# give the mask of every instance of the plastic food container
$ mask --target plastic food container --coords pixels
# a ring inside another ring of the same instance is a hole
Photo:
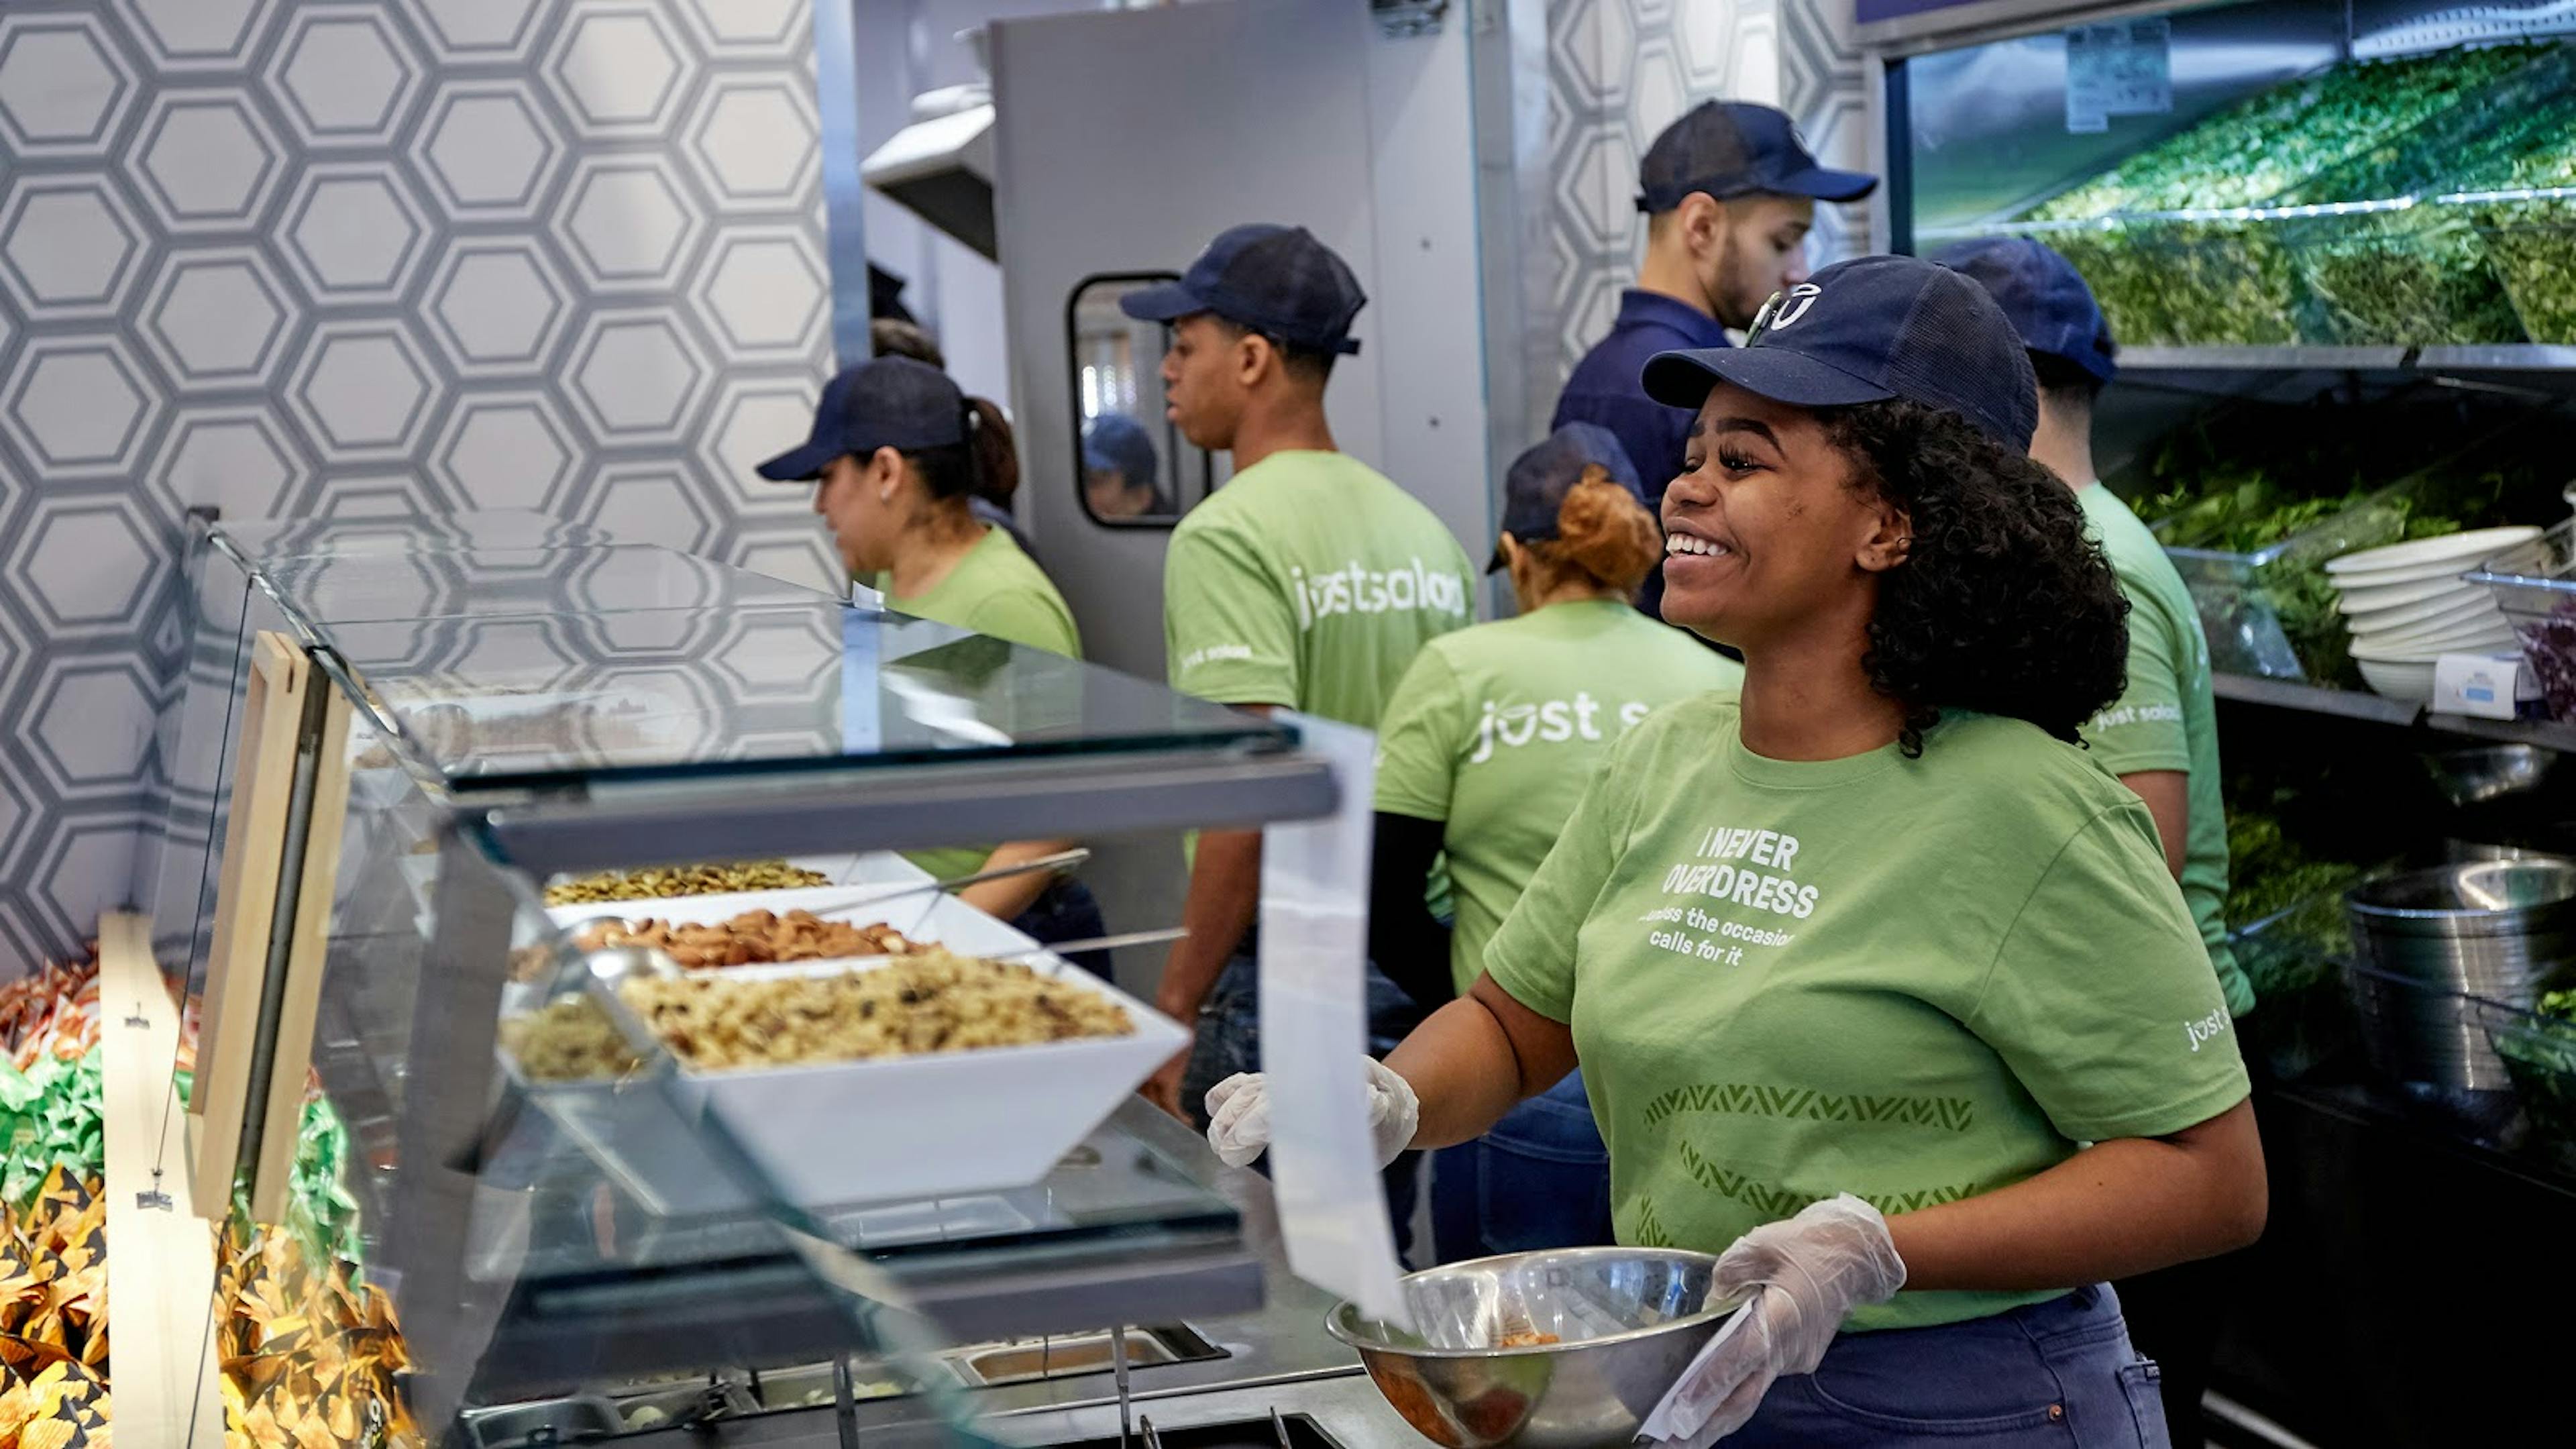
[[[2487,1007],[2488,1037],[2534,1130],[2563,1143],[2576,1144],[2576,1022],[2554,1019],[2492,1003]]]
[[[2513,628],[2524,655],[2538,679],[2552,717],[2562,721],[2576,720],[2576,519],[2555,526],[2539,538],[2489,558],[2464,577],[2487,588]]]

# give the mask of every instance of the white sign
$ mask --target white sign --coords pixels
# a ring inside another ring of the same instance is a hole
[[[2067,76],[2066,93],[2066,127],[2070,133],[2106,131],[2109,116],[2167,114],[2173,109],[2170,63],[2170,23],[2165,17],[2151,17],[2072,27],[2065,32]]]

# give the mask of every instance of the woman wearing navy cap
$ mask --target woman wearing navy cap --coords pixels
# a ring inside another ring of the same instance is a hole
[[[1506,473],[1503,526],[1488,572],[1507,570],[1519,616],[1450,633],[1426,644],[1397,687],[1380,722],[1370,954],[1426,1010],[1467,991],[1479,974],[1485,947],[1543,859],[1616,740],[1658,706],[1738,683],[1740,667],[1631,607],[1640,583],[1661,563],[1662,541],[1618,436],[1596,424],[1573,422],[1522,454]],[[1607,1156],[1578,1072],[1516,1107],[1483,1138],[1443,1151],[1433,1166],[1433,1235],[1441,1261],[1538,1248],[1612,1242]],[[1436,920],[1425,887],[1444,858],[1455,929]]]
[[[980,519],[972,507],[981,477],[994,463],[991,404],[967,397],[944,372],[907,356],[881,356],[843,371],[825,387],[809,441],[759,466],[766,479],[815,483],[814,508],[832,532],[838,554],[852,576],[870,578],[893,609],[1035,649],[1080,658],[1080,640],[1069,608],[1046,575],[1003,530]],[[1043,942],[1092,939],[1105,933],[1097,902],[1080,882],[1035,871],[978,883],[959,891],[960,898]],[[938,879],[950,879],[1058,853],[1068,842],[1036,841],[906,852],[909,859]],[[1109,963],[1100,953],[1085,953],[1076,963],[1106,977]]]
[[[1661,354],[1645,370],[1649,393],[1700,414],[1686,472],[1665,494],[1667,617],[1743,651],[1742,704],[1691,700],[1658,713],[1623,739],[1484,956],[1484,974],[1369,1074],[1381,1152],[1467,1141],[1580,1061],[1609,1149],[1620,1240],[1719,1251],[1716,1286],[1751,1299],[1648,1419],[1649,1437],[1689,1445],[2163,1445],[2155,1367],[2134,1356],[2107,1280],[2227,1251],[2258,1236],[2267,1209],[2263,1163],[2227,1009],[2143,804],[2082,752],[2077,729],[2120,689],[2124,603],[2071,493],[2027,457],[2036,393],[2020,340],[1976,283],[1923,261],[1879,256],[1830,267],[1768,306],[1744,349]],[[1237,1151],[1267,1129],[1262,1090],[1243,1086],[1210,1136]]]

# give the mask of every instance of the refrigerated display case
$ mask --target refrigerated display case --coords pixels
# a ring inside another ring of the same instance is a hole
[[[2488,366],[2559,366],[2557,358],[2514,350],[2574,342],[2554,278],[2570,259],[2568,126],[2576,94],[2576,15],[2563,6],[2268,0],[2140,13],[2136,8],[1997,3],[1892,7],[1909,13],[1861,27],[1882,51],[1891,234],[1898,250],[1930,251],[1951,240],[2029,234],[2057,247],[2085,271],[2124,345],[2216,355],[2285,348],[2365,362],[2371,349],[2474,350]]]
[[[1196,1136],[1131,1093],[1187,1035],[1146,1006],[943,891],[898,851],[968,842],[1274,824],[1355,809],[1295,726],[1218,708],[1106,670],[843,601],[659,548],[619,546],[531,515],[206,530],[191,544],[180,685],[155,749],[170,789],[151,895],[151,955],[186,1020],[157,1069],[179,1178],[215,1236],[214,1299],[192,1320],[198,1425],[344,1442],[507,1444],[718,1421],[752,1442],[828,1441],[859,1423],[921,1443],[972,1435],[978,1414],[1086,1404],[1102,1395],[1108,1330],[1161,1389],[1358,1371],[1321,1333],[1322,1296],[1286,1278],[1256,1179],[1220,1167]],[[675,957],[606,946],[591,928],[603,917],[733,929],[807,959],[682,971]],[[652,992],[774,1013],[733,1047],[795,1037],[813,1061],[726,1060],[712,1007],[690,1038],[641,1003]],[[598,872],[773,860],[750,894],[622,896]],[[1218,1348],[1186,1323],[1226,1324]]]

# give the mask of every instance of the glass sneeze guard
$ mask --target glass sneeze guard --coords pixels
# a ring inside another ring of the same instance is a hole
[[[592,1077],[531,1074],[524,1022],[599,1001],[579,911],[547,901],[558,873],[778,855],[870,903],[849,911],[966,954],[1008,955],[1028,940],[948,894],[888,848],[1259,821],[1334,808],[1329,770],[1298,755],[1292,731],[1087,665],[839,601],[679,554],[542,538],[542,523],[445,521],[408,553],[373,519],[360,534],[297,536],[273,559],[257,536],[210,539],[191,558],[201,597],[188,688],[170,741],[213,806],[161,865],[164,959],[187,994],[207,989],[205,899],[220,884],[231,745],[254,641],[294,641],[319,687],[351,705],[336,875],[317,967],[308,1122],[292,1223],[241,1225],[249,1245],[291,1236],[329,1303],[383,1304],[407,1336],[412,1405],[432,1442],[469,1414],[539,1388],[895,1350],[928,1334],[957,1340],[1079,1330],[1257,1306],[1261,1275],[1202,1143],[1118,1086],[1097,1123],[1016,1180],[920,1197],[868,1190],[869,1163],[828,1161],[866,1133],[817,1129],[803,1155],[838,1171],[800,1174],[711,1077],[630,1038],[621,1068]],[[945,1073],[1005,1064],[954,1051],[815,1076],[848,1127],[991,1087]],[[238,1278],[214,1307],[213,1332],[245,1334]],[[686,900],[620,902],[630,917],[690,915]]]

